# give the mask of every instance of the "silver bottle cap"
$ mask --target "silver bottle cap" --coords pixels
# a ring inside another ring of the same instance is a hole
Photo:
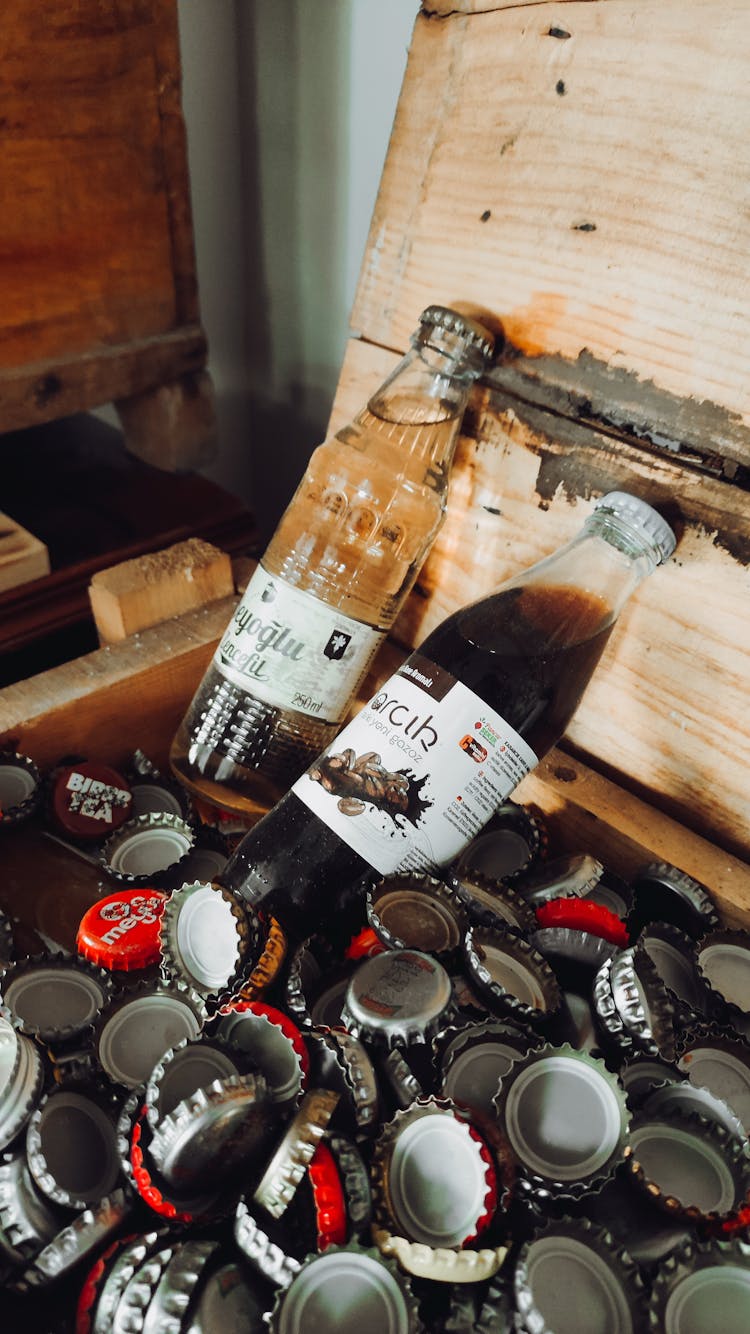
[[[653,922],[644,926],[636,942],[636,953],[646,952],[664,983],[677,1001],[695,1014],[699,1014],[705,1010],[706,989],[700,977],[695,943],[693,939],[671,923]]]
[[[303,1330],[324,1330],[335,1328],[338,1334],[418,1334],[422,1327],[410,1282],[393,1263],[386,1260],[375,1250],[367,1250],[351,1242],[347,1247],[330,1247],[324,1254],[308,1257],[288,1287],[279,1291],[269,1322],[270,1334],[297,1334]]]
[[[250,1261],[254,1269],[277,1288],[286,1288],[299,1271],[300,1263],[269,1238],[256,1219],[250,1212],[245,1200],[240,1200],[235,1211],[233,1234],[236,1242],[243,1255]]]
[[[495,352],[495,338],[481,323],[451,308],[440,305],[431,305],[422,312],[419,322],[420,327],[416,337],[421,343],[430,343],[433,330],[452,333],[465,342],[467,348],[475,349],[483,361],[489,361]],[[477,374],[481,370],[481,366],[477,366]]]
[[[521,1330],[545,1333],[553,1330],[562,1334],[571,1334],[583,1328],[602,1330],[610,1334],[627,1334],[642,1329],[645,1317],[645,1287],[635,1262],[608,1231],[593,1226],[590,1222],[566,1217],[537,1231],[519,1252],[514,1275],[515,1295]]]
[[[636,1112],[631,1123],[629,1169],[641,1188],[672,1216],[685,1217],[701,1224],[724,1222],[747,1206],[750,1189],[750,1145],[703,1116],[674,1105],[668,1113]]]
[[[706,1025],[681,1033],[678,1040],[677,1067],[695,1085],[707,1088],[726,1103],[742,1123],[746,1135],[750,1135],[750,1044],[741,1037]]]
[[[514,1062],[525,1058],[529,1051],[541,1045],[542,1038],[532,1030],[525,1030],[510,1021],[491,1020],[471,1024],[457,1030],[450,1030],[440,1038],[440,1065],[442,1073],[441,1094],[454,1101],[474,1108],[492,1118],[495,1112],[493,1100]]]
[[[218,1248],[217,1240],[185,1240],[175,1247],[172,1256],[163,1271],[146,1310],[141,1334],[182,1334],[184,1319],[190,1305],[193,1294],[201,1281],[206,1267]]]
[[[16,1291],[25,1292],[51,1283],[70,1271],[83,1259],[101,1247],[108,1238],[113,1235],[130,1213],[131,1205],[124,1192],[117,1191],[93,1207],[80,1212],[70,1224],[62,1228],[51,1241],[44,1246],[33,1262],[13,1284]]]
[[[122,883],[135,887],[159,884],[165,875],[171,875],[195,845],[195,833],[191,825],[180,816],[161,812],[153,812],[136,817],[123,825],[105,842],[101,855],[101,862],[107,873]]]
[[[366,1048],[357,1038],[341,1029],[316,1026],[310,1032],[308,1040],[311,1046],[315,1080],[318,1086],[328,1088],[338,1093],[350,1111],[357,1134],[371,1134],[377,1130],[380,1105],[380,1097],[376,1072]]]
[[[683,1247],[666,1257],[654,1280],[649,1305],[649,1329],[655,1334],[690,1334],[694,1331],[708,1331],[720,1328],[726,1334],[743,1334],[750,1326],[750,1244],[744,1241],[699,1241],[691,1239]]]
[[[393,950],[362,961],[350,980],[342,1013],[342,1022],[354,1035],[391,1045],[428,1041],[452,1018],[453,998],[450,978],[440,963],[429,955],[415,950]]]
[[[449,954],[459,947],[468,924],[465,911],[458,899],[443,882],[432,876],[413,873],[397,873],[385,878],[367,892],[366,899],[367,920],[380,940],[390,949],[412,948],[433,954]]]
[[[508,800],[497,809],[483,832],[473,839],[457,858],[452,868],[458,877],[468,873],[477,873],[496,881],[508,881],[528,872],[533,864],[547,854],[548,834],[540,818],[527,807]]]
[[[590,854],[584,853],[557,857],[543,864],[535,871],[519,880],[514,887],[527,904],[534,908],[552,899],[587,896],[598,884],[604,872],[604,865]]]
[[[220,1044],[202,1035],[197,1038],[183,1041],[167,1051],[155,1065],[147,1081],[145,1098],[147,1119],[152,1129],[156,1128],[164,1117],[172,1112],[178,1104],[201,1088],[206,1087],[216,1081],[238,1076],[241,1072],[239,1064]]]
[[[118,1186],[121,1171],[117,1148],[115,1108],[74,1089],[57,1089],[46,1095],[30,1117],[26,1137],[26,1151],[29,1168],[39,1190],[55,1203],[75,1210],[95,1205]]]
[[[338,1094],[326,1089],[316,1089],[307,1093],[271,1158],[253,1194],[253,1200],[275,1218],[281,1217],[294,1196],[333,1114],[339,1099]]]
[[[60,1215],[38,1191],[30,1174],[24,1150],[5,1155],[0,1163],[0,1233],[4,1246],[12,1249],[14,1265],[20,1265],[31,1260],[57,1233],[60,1223]]]
[[[245,1170],[265,1150],[274,1131],[266,1085],[261,1075],[244,1075],[215,1081],[210,1085],[196,1090],[162,1118],[152,1135],[148,1150],[150,1159],[169,1186],[180,1193],[207,1190],[217,1185],[225,1185],[233,1173]]]
[[[711,996],[716,1013],[734,1025],[735,1021],[746,1024],[750,1021],[750,932],[745,931],[719,928],[710,932],[699,941],[696,947],[697,966],[703,981]]]
[[[132,1089],[147,1080],[156,1064],[167,1051],[185,1039],[195,1039],[203,1028],[208,1014],[203,999],[191,988],[180,982],[151,984],[140,983],[123,997],[109,1006],[101,1015],[97,1028],[96,1047],[99,1064],[111,1080]]]
[[[19,823],[30,816],[38,805],[42,792],[41,776],[37,767],[29,757],[18,753],[3,752],[0,756],[0,829]]]
[[[183,1328],[185,1334],[254,1334],[264,1329],[263,1319],[267,1305],[262,1296],[256,1293],[244,1266],[231,1260],[217,1266],[213,1266],[201,1284],[196,1298],[187,1317],[188,1322]]]
[[[497,1205],[496,1171],[490,1150],[465,1115],[459,1113],[455,1104],[428,1096],[397,1114],[382,1130],[372,1160],[376,1218],[381,1226],[409,1241],[433,1248],[460,1248],[477,1237],[491,1221]]]
[[[90,1334],[112,1334],[113,1319],[123,1292],[147,1256],[161,1247],[166,1240],[164,1232],[155,1230],[135,1237],[129,1237],[114,1244],[114,1249],[107,1268],[92,1294],[92,1300],[89,1309],[89,1324]]]
[[[260,941],[260,927],[257,916],[248,914],[233,894],[209,882],[192,882],[172,891],[165,904],[160,927],[162,973],[169,978],[180,978],[206,997],[215,997],[228,990],[239,980],[246,959],[253,948],[258,949]]]
[[[540,1022],[556,1012],[561,1004],[560,986],[547,961],[526,939],[511,932],[500,932],[473,926],[467,933],[464,944],[464,957],[470,980],[487,998],[491,1009],[528,1022]]]
[[[165,1243],[161,1249],[148,1253],[126,1285],[114,1314],[112,1334],[143,1334],[146,1319],[151,1302],[162,1278],[176,1251],[176,1245]]]
[[[648,503],[629,493],[620,491],[613,491],[595,501],[594,510],[610,512],[638,532],[647,536],[658,553],[661,564],[667,561],[676,548],[676,538],[674,532],[664,518]]]
[[[495,1099],[497,1114],[528,1183],[538,1182],[549,1192],[577,1197],[607,1178],[625,1158],[630,1117],[622,1087],[602,1061],[565,1044],[558,1047],[547,1045],[529,1053],[525,1060],[513,1064]]]
[[[71,958],[58,953],[28,958],[13,965],[5,972],[1,984],[3,1005],[12,1023],[22,1032],[52,1045],[61,1044],[89,1028],[113,994],[113,982],[108,972],[81,958]]]
[[[11,1073],[5,1085],[5,1090],[0,1103],[0,1149],[6,1148],[25,1125],[41,1097],[44,1083],[44,1065],[40,1049],[33,1040],[20,1034],[15,1034],[15,1047],[10,1048],[14,1057]],[[0,1027],[0,1038],[7,1033],[7,1029]],[[10,1044],[6,1043],[4,1049],[7,1056]],[[6,1025],[8,1021],[1,1019],[2,1026]]]
[[[271,1097],[276,1103],[297,1103],[305,1087],[309,1065],[309,1057],[301,1032],[289,1017],[281,1010],[263,1002],[235,1001],[219,1009],[215,1030],[220,1041],[244,1062],[263,1074]]]

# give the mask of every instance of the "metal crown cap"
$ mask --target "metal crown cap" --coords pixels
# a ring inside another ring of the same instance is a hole
[[[660,563],[666,562],[676,548],[676,538],[674,532],[664,518],[648,503],[629,493],[620,491],[614,491],[606,494],[595,503],[594,510],[609,512],[625,522],[630,528],[648,537],[658,553]]]
[[[493,357],[495,350],[495,338],[487,328],[479,322],[451,308],[435,304],[428,307],[423,311],[419,319],[420,329],[416,336],[421,343],[429,343],[431,331],[436,330],[452,333],[465,341],[468,348],[475,348],[486,362]]]
[[[593,1323],[607,1328],[610,1334],[624,1334],[644,1326],[646,1287],[635,1261],[606,1229],[597,1227],[587,1220],[565,1217],[537,1230],[522,1248],[517,1259],[514,1280],[517,1307],[521,1321],[518,1328],[524,1330],[547,1331],[555,1327],[554,1312],[559,1306],[562,1295],[559,1283],[562,1263],[566,1266],[566,1279],[576,1291],[581,1310],[585,1308]]]

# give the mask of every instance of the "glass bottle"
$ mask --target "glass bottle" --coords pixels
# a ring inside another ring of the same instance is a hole
[[[272,913],[292,936],[308,933],[333,917],[346,892],[371,876],[402,870],[433,872],[454,859],[488,821],[495,809],[565,732],[628,596],[674,549],[675,537],[665,520],[646,503],[622,491],[600,498],[579,534],[550,556],[501,585],[495,592],[456,611],[437,627],[259,824],[244,837],[221,874],[221,882]]]
[[[469,391],[493,352],[494,340],[483,326],[447,308],[433,305],[423,312],[408,353],[353,421],[317,448],[231,620],[173,742],[170,759],[174,774],[190,791],[217,806],[250,817],[266,810],[290,785],[335,734],[381,640],[391,626],[415,580],[442,523],[452,457]]]

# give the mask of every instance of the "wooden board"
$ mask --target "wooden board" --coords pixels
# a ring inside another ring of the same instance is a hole
[[[43,577],[50,571],[49,555],[45,544],[7,515],[0,512],[0,592]]]
[[[500,373],[533,390],[541,382],[564,409],[572,397],[590,418],[674,449],[687,448],[730,477],[750,462],[750,411],[746,389],[745,349],[750,338],[750,213],[747,207],[750,33],[745,4],[706,5],[704,0],[577,0],[566,3],[427,3],[416,21],[406,74],[352,313],[352,328],[382,346],[402,350],[422,308],[431,302],[460,303],[502,318],[518,357]]]
[[[132,395],[195,372],[205,366],[206,346],[199,320],[175,0],[36,0],[5,0],[0,38],[0,63],[3,107],[0,131],[0,432],[47,421],[89,406]]]

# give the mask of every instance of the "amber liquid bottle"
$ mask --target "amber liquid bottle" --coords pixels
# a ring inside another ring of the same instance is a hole
[[[170,758],[174,774],[192,794],[244,817],[256,818],[273,804],[335,735],[377,649],[408,595],[443,521],[451,461],[469,392],[493,351],[493,338],[482,326],[445,307],[432,306],[423,313],[410,350],[357,417],[313,453],[307,469],[221,641],[174,740]]]
[[[674,534],[662,517],[643,501],[620,491],[602,497],[577,537],[488,596],[460,609],[441,623],[268,814],[243,839],[220,877],[254,906],[269,910],[296,939],[332,922],[344,896],[370,878],[402,870],[436,870],[452,861],[489,819],[496,808],[565,732],[628,596],[675,548]]]

